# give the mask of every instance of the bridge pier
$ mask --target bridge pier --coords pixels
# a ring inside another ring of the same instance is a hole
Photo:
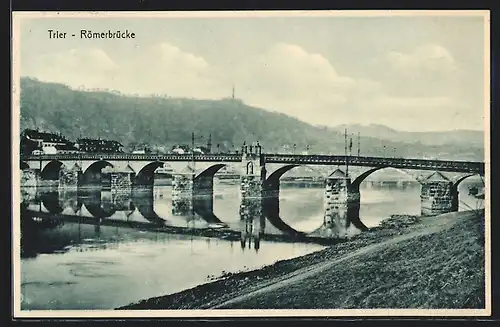
[[[367,228],[359,221],[360,195],[359,190],[352,187],[351,182],[351,178],[345,174],[342,170],[338,169],[325,179],[324,208],[324,218],[322,234],[326,233],[328,237],[339,238],[347,238],[351,232],[349,230],[352,223],[358,229],[363,230]]]
[[[264,159],[262,155],[260,145],[256,144],[249,147],[245,144],[242,148],[242,158],[243,174],[241,175],[240,186],[240,194],[241,198],[240,205],[240,219],[252,219],[256,217],[262,217],[263,213],[262,212],[263,198],[265,195],[265,185],[266,173]]]
[[[21,171],[21,186],[24,187],[37,187],[39,184],[41,177],[40,170],[38,169],[24,169],[22,170]]]
[[[433,215],[451,212],[458,211],[458,191],[456,185],[440,172],[436,171],[420,182],[421,184],[421,215]]]
[[[172,214],[177,215],[190,215],[194,213],[195,209],[200,210],[203,212],[213,212],[213,175],[211,174],[196,176],[194,170],[188,166],[188,169],[180,173],[174,174],[172,177]]]
[[[113,168],[109,167],[104,167],[101,172],[103,182],[102,187],[111,191],[111,194],[130,194],[132,189],[133,180],[135,173],[128,169],[124,169],[116,167]]]
[[[174,173],[172,183],[172,215],[189,215],[193,213],[194,206],[193,202],[194,188],[194,181],[195,177],[194,172],[187,172],[183,173],[175,174]]]
[[[68,168],[64,165],[62,165],[59,171],[59,187],[66,188],[77,188],[80,182],[82,174],[81,169],[78,165],[73,166],[72,168]]]

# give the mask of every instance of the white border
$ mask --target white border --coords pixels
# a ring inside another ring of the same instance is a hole
[[[12,231],[13,239],[12,245],[13,263],[13,312],[15,318],[91,318],[188,317],[304,317],[387,316],[398,317],[419,316],[426,317],[433,316],[446,317],[469,316],[491,316],[491,270],[490,181],[490,80],[490,12],[486,10],[451,10],[441,11],[421,10],[417,11],[403,10],[370,10],[348,11],[331,10],[333,11],[229,11],[165,12],[13,12],[12,17],[12,70],[13,101],[12,116],[12,153],[13,227]],[[486,184],[485,197],[485,288],[486,305],[485,309],[376,309],[286,310],[122,310],[42,310],[22,311],[20,307],[21,281],[20,266],[20,227],[19,223],[20,213],[20,169],[19,165],[20,101],[20,19],[35,18],[152,18],[195,18],[210,17],[227,18],[284,17],[323,17],[327,16],[350,17],[397,16],[401,17],[414,16],[475,16],[484,17],[484,46],[485,58],[484,62],[485,102],[484,114],[485,128],[485,180]]]

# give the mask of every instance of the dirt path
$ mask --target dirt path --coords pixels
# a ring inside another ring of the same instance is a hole
[[[375,252],[389,245],[405,241],[412,238],[435,233],[444,230],[453,226],[458,219],[468,216],[460,213],[454,213],[446,214],[428,219],[422,224],[421,228],[408,234],[396,236],[376,244],[372,244],[334,259],[297,270],[284,276],[278,277],[269,281],[256,285],[242,294],[221,303],[205,307],[204,309],[228,308],[235,304],[264,293],[276,290],[301,281],[302,280],[321,273],[326,270],[330,270],[340,263],[358,256]]]

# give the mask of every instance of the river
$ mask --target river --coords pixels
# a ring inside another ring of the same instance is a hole
[[[110,309],[148,298],[177,292],[206,282],[225,273],[255,269],[278,261],[303,255],[324,248],[322,244],[259,239],[257,235],[282,235],[287,233],[265,219],[250,227],[242,225],[239,214],[239,186],[218,182],[214,187],[213,209],[201,214],[187,215],[172,215],[171,186],[155,186],[152,192],[126,199],[113,207],[109,205],[112,195],[100,190],[89,191],[82,196],[70,191],[44,190],[38,189],[35,193],[24,192],[24,207],[32,211],[41,211],[47,217],[64,215],[78,219],[41,219],[31,217],[22,227],[21,287],[23,310],[46,309]],[[361,205],[358,218],[368,227],[375,226],[392,214],[420,214],[420,187],[418,183],[387,184],[364,182],[361,188]],[[323,223],[323,187],[281,186],[278,216],[292,229],[307,233],[317,230]],[[239,232],[244,231],[249,239],[239,240],[198,236],[185,231],[209,228],[219,220],[227,224],[228,230]],[[477,207],[479,202],[467,193],[466,183],[462,183],[460,190],[460,211]],[[171,233],[145,228],[159,221],[176,228],[183,233]],[[89,219],[94,219],[95,223],[89,223]]]

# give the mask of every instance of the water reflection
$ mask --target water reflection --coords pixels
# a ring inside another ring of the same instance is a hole
[[[319,229],[311,234],[322,236],[320,237],[339,238],[348,238],[358,234],[368,229],[360,220],[360,204],[349,204],[347,205],[335,205],[331,207],[325,212],[323,225]]]
[[[361,184],[361,206],[332,206],[323,210],[323,187],[310,188],[299,188],[295,186],[283,186],[279,194],[269,194],[261,199],[245,199],[241,200],[237,197],[238,185],[218,185],[214,196],[192,196],[183,200],[190,203],[188,212],[180,212],[174,203],[168,187],[154,187],[128,190],[121,192],[97,189],[89,189],[81,190],[60,188],[35,190],[27,188],[22,190],[24,227],[32,230],[25,233],[33,233],[34,226],[40,226],[44,228],[55,228],[65,222],[94,225],[95,238],[101,237],[104,226],[154,230],[159,229],[167,233],[214,237],[237,241],[246,249],[252,247],[257,251],[261,246],[261,240],[267,240],[289,242],[301,241],[326,243],[332,239],[348,238],[361,232],[393,214],[418,214],[420,210],[419,185],[411,182],[369,182]],[[467,191],[460,191],[461,203],[465,203]],[[461,205],[461,211],[468,207]],[[47,250],[43,245],[42,253]]]
[[[150,297],[176,292],[205,282],[208,275],[219,276],[223,271],[230,272],[256,268],[281,260],[309,253],[324,247],[311,242],[354,234],[363,228],[360,222],[371,227],[392,214],[415,214],[420,212],[419,184],[395,185],[371,184],[361,189],[361,206],[333,210],[330,216],[323,214],[323,187],[303,188],[282,186],[279,197],[268,196],[260,201],[247,201],[242,208],[238,195],[239,187],[237,183],[233,185],[215,185],[213,201],[206,197],[191,197],[192,210],[178,215],[174,212],[170,187],[133,189],[129,192],[93,191],[22,188],[21,240],[23,309],[108,309]],[[468,198],[466,189],[460,191],[461,201]]]
[[[154,188],[116,192],[98,189],[74,190],[59,189],[40,189],[34,196],[30,193],[23,194],[22,211],[22,249],[23,257],[32,257],[39,253],[65,252],[69,245],[84,244],[86,239],[92,241],[101,239],[110,240],[103,232],[105,226],[114,226],[118,228],[135,228],[139,230],[155,230],[159,227],[163,232],[199,236],[208,236],[231,240],[239,240],[242,249],[252,248],[257,251],[261,248],[261,238],[273,241],[293,242],[298,241],[316,241],[317,234],[306,239],[306,234],[295,230],[284,223],[279,216],[279,198],[273,198],[248,202],[240,207],[239,224],[227,224],[217,217],[213,210],[213,200],[205,196],[192,198],[192,211],[181,215],[173,207],[170,215],[158,214],[155,207],[156,202],[167,202],[172,200],[167,196],[155,194]],[[81,225],[93,225],[93,234],[82,237],[81,232]],[[278,232],[266,233],[266,219],[277,228]],[[47,229],[55,230],[49,238],[40,236]],[[66,222],[79,227],[60,230]],[[262,202],[266,203],[265,209]],[[301,239],[296,238],[303,235]]]

